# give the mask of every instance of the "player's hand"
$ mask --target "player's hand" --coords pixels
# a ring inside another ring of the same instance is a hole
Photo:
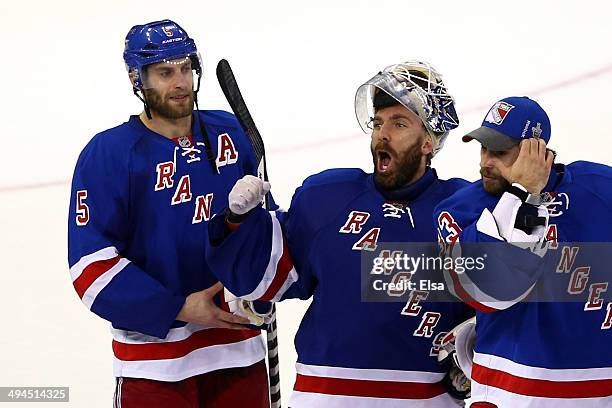
[[[454,398],[461,399],[469,398],[471,391],[471,375],[473,362],[474,348],[476,337],[475,327],[476,323],[476,318],[474,317],[461,323],[444,336],[438,356],[438,361],[442,364],[448,367],[448,371],[442,382],[446,389]]]
[[[219,281],[216,284],[204,290],[190,294],[187,298],[181,310],[177,316],[177,319],[185,322],[198,324],[207,327],[238,329],[245,329],[244,324],[249,324],[249,320],[243,317],[237,316],[223,310],[216,305],[213,300],[214,296],[223,289],[223,285]]]
[[[520,145],[520,152],[515,162],[510,167],[499,163],[498,168],[502,176],[510,183],[518,183],[524,187],[530,194],[539,194],[546,185],[549,177],[554,157],[552,152],[546,150],[546,142],[542,139],[531,138],[522,141]]]
[[[247,175],[238,180],[228,195],[229,208],[231,212],[237,215],[245,214],[260,204],[265,196],[270,191],[270,183],[251,175]]]

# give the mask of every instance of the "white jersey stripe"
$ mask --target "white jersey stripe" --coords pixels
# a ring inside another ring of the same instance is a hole
[[[130,262],[130,261],[124,258],[121,258],[118,263],[111,268],[96,279],[89,287],[85,292],[82,299],[83,303],[90,309],[98,294],[105,288],[115,275],[116,275],[126,267]]]
[[[378,381],[410,382],[431,383],[436,383],[441,381],[445,377],[443,373],[412,371],[377,369],[363,369],[325,366],[309,365],[298,363],[296,365],[296,373],[304,375],[322,377]]]
[[[155,343],[172,342],[184,340],[191,336],[192,334],[209,328],[207,327],[191,323],[189,323],[182,327],[170,329],[167,336],[163,339],[133,331],[122,330],[116,329],[111,327],[111,332],[115,340],[127,344],[144,344]]]
[[[271,218],[272,226],[271,249],[270,258],[262,279],[254,291],[241,297],[246,300],[258,300],[266,293],[274,281],[278,271],[279,263],[284,253],[284,239],[281,227],[274,211],[269,212]],[[286,279],[281,286],[280,290],[272,296],[273,301],[279,300],[291,284],[298,280],[298,276],[295,268],[291,268]]]
[[[493,369],[505,372],[512,375],[526,378],[547,380],[550,381],[578,381],[601,380],[612,379],[612,367],[579,369],[554,369],[530,366],[517,363],[505,358],[488,354],[474,353],[474,363]]]
[[[118,251],[115,247],[111,246],[112,247],[107,247],[88,255],[84,256],[76,263],[70,268],[70,272],[71,276],[73,282],[82,274],[84,269],[91,264],[95,262],[100,261],[106,260],[114,258],[118,255]]]

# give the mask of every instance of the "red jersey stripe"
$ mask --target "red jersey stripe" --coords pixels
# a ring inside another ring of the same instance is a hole
[[[474,309],[486,313],[490,313],[499,310],[485,305],[473,299],[471,295],[464,289],[454,269],[450,269],[449,273],[452,279],[455,292],[461,299],[466,304]]]
[[[296,382],[294,388],[295,391],[325,394],[379,398],[410,399],[430,399],[446,392],[441,383],[425,383],[382,381],[320,377],[297,374]]]
[[[195,332],[189,337],[183,340],[171,342],[149,343],[122,343],[113,339],[113,350],[116,357],[120,360],[127,361],[150,360],[173,359],[183,357],[195,350],[211,346],[234,343],[246,340],[260,335],[260,331],[256,330],[239,330],[219,328],[213,328]]]
[[[278,292],[287,279],[290,272],[294,266],[291,257],[289,253],[288,246],[285,239],[283,237],[283,253],[277,265],[276,272],[272,282],[266,291],[261,297],[260,300],[266,301],[270,301]]]
[[[552,381],[548,380],[527,378],[514,375],[498,370],[485,367],[478,364],[474,363],[472,371],[472,378],[481,384],[499,388],[517,394],[536,397],[555,398],[591,398],[612,396],[612,379],[589,380],[577,381]]]
[[[110,259],[93,262],[85,268],[81,274],[73,283],[76,291],[81,299],[82,299],[86,291],[93,283],[97,279],[109,270],[119,262],[121,258],[119,255]]]

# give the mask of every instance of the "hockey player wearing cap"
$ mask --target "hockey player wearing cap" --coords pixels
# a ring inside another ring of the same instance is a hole
[[[68,230],[70,271],[75,290],[88,309],[112,323],[114,372],[117,379],[115,407],[269,407],[264,345],[259,330],[249,330],[243,326],[248,320],[228,312],[220,294],[222,288],[205,263],[204,246],[207,220],[227,206],[227,193],[239,178],[256,172],[256,161],[248,140],[234,116],[226,111],[194,111],[203,67],[194,41],[175,21],[163,20],[133,27],[126,36],[124,58],[134,92],[144,103],[144,111],[118,126],[97,134],[80,154],[73,177]]]
[[[536,102],[526,97],[510,97],[496,102],[486,115],[481,127],[463,137],[464,141],[476,140],[481,143],[480,168],[482,179],[459,191],[436,207],[435,219],[449,257],[472,255],[476,252],[488,254],[486,268],[459,273],[449,268],[445,272],[450,291],[477,310],[476,327],[466,327],[459,335],[457,351],[459,363],[472,380],[472,407],[604,408],[612,405],[612,298],[608,292],[612,214],[612,168],[583,160],[566,165],[554,162],[555,153],[547,148],[551,135],[550,121],[544,109]]]
[[[209,225],[210,246],[207,250],[207,260],[214,272],[232,293],[246,300],[313,299],[302,321],[295,340],[298,357],[296,382],[289,405],[293,408],[312,407],[455,407],[459,402],[450,396],[443,383],[449,367],[438,365],[437,358],[441,337],[472,314],[471,309],[457,302],[424,302],[435,295],[425,290],[409,292],[403,302],[362,302],[362,259],[368,254],[383,257],[383,242],[422,243],[418,253],[437,253],[436,232],[430,221],[435,205],[468,183],[460,179],[440,180],[429,164],[432,157],[441,149],[450,130],[458,126],[453,100],[437,72],[426,63],[410,61],[388,67],[359,88],[356,95],[356,112],[359,123],[365,132],[370,132],[374,172],[368,174],[359,169],[332,169],[307,178],[295,192],[288,212],[267,212],[259,205],[270,185],[248,175],[237,182],[229,195],[229,205],[225,219],[217,216]]]

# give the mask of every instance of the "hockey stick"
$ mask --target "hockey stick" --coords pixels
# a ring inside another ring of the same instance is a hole
[[[263,140],[250,114],[236,81],[230,66],[227,60],[223,59],[219,61],[216,70],[216,74],[221,88],[229,104],[249,139],[255,153],[258,165],[257,172],[257,176],[267,182],[268,180]],[[281,408],[280,382],[278,350],[277,329],[275,304],[272,304],[272,320],[266,329],[267,335],[268,364],[269,374],[271,408]],[[264,205],[266,210],[270,210],[270,201],[268,195],[264,199]]]

